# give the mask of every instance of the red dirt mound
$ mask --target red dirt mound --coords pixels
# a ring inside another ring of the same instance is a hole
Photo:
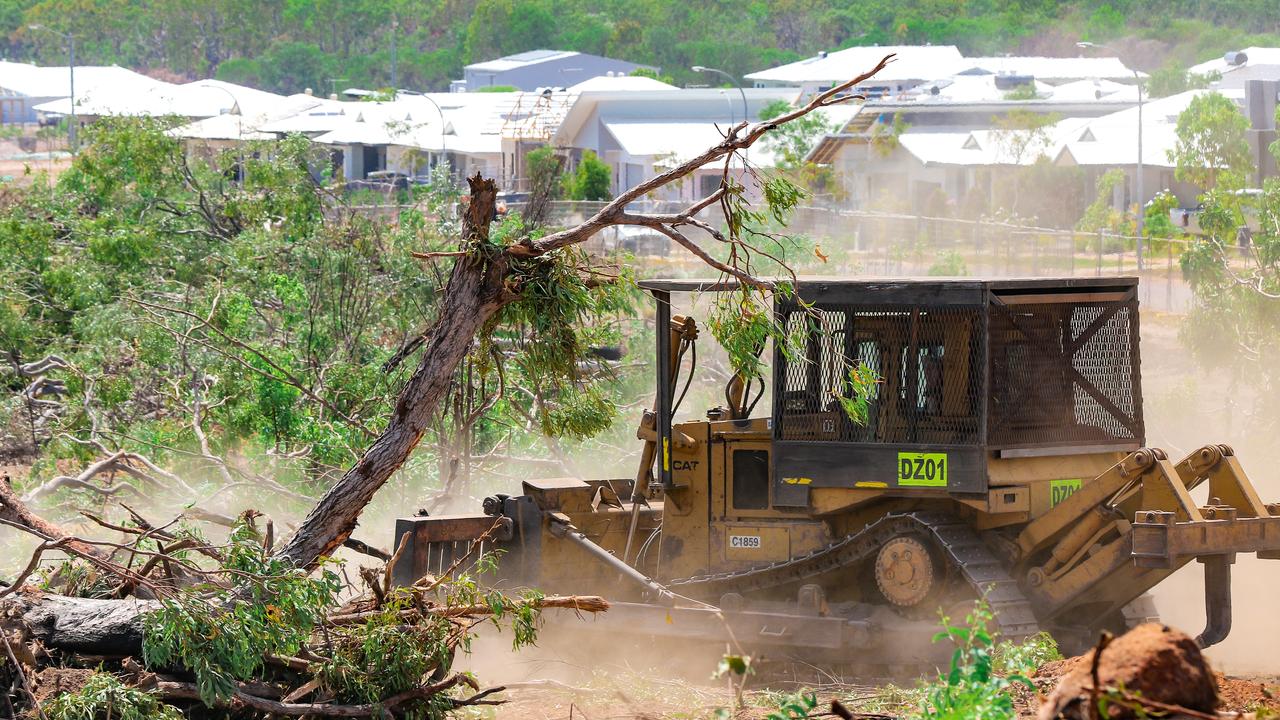
[[[1105,688],[1120,688],[1134,696],[1209,713],[1219,705],[1216,678],[1194,640],[1180,631],[1155,623],[1148,623],[1137,627],[1112,641],[1102,653],[1099,665],[1100,684]],[[1092,685],[1091,670],[1094,651],[1082,656],[1048,664],[1037,672],[1037,678],[1061,673],[1057,686],[1040,708],[1038,719],[1049,720],[1060,716],[1070,719],[1088,717],[1089,689]],[[1137,716],[1133,709],[1113,701],[1107,710],[1111,719],[1118,720]]]
[[[1227,677],[1217,673],[1216,679],[1221,703],[1219,709],[1226,712],[1252,712],[1262,709],[1280,713],[1280,687],[1275,684],[1251,679]]]

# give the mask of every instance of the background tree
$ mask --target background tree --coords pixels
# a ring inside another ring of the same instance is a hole
[[[585,150],[579,162],[569,188],[569,196],[575,200],[588,200],[595,201],[608,200],[611,196],[610,188],[611,182],[611,171],[609,165],[603,161],[592,150]]]
[[[1235,408],[1250,418],[1247,422],[1274,423],[1274,413],[1264,412],[1280,387],[1280,374],[1273,359],[1280,350],[1280,179],[1267,177],[1260,194],[1242,194],[1231,190],[1240,170],[1229,166],[1219,174],[1217,186],[1201,195],[1203,207],[1198,217],[1201,232],[1181,257],[1181,270],[1193,288],[1195,300],[1182,329],[1183,339],[1199,362],[1234,379],[1255,381],[1261,389],[1251,398],[1231,398]],[[1178,172],[1200,176],[1205,171],[1202,151],[1181,155]],[[1202,130],[1205,135],[1237,137],[1238,125],[1224,110],[1218,114],[1220,124],[1231,132]],[[1270,150],[1280,160],[1280,142],[1273,143]],[[1194,126],[1199,127],[1205,116],[1199,115]],[[1215,150],[1215,157],[1232,156]],[[1184,169],[1182,161],[1194,163]]]
[[[1191,183],[1204,191],[1238,189],[1243,188],[1254,168],[1246,135],[1249,124],[1234,102],[1216,91],[1197,96],[1179,116],[1176,128],[1177,139],[1174,149],[1169,151],[1169,159],[1176,163],[1175,176],[1178,180]]]

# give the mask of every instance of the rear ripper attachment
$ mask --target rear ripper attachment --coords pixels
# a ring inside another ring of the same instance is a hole
[[[687,376],[696,371],[698,327],[693,317],[671,314],[673,293],[734,290],[732,281],[645,280],[657,303],[656,396],[639,421],[640,462],[634,477],[619,479],[560,478],[525,482],[522,495],[486,498],[481,515],[400,519],[396,538],[409,537],[395,576],[402,584],[474,556],[473,545],[503,550],[499,581],[559,593],[601,593],[616,601],[608,615],[590,626],[623,636],[666,636],[718,644],[733,641],[752,653],[844,664],[907,666],[944,662],[946,649],[930,643],[939,609],[954,616],[979,596],[988,599],[999,633],[1013,639],[1047,629],[1071,652],[1091,643],[1100,629],[1120,630],[1154,615],[1147,591],[1194,558],[1205,565],[1206,625],[1198,640],[1208,647],[1230,632],[1230,567],[1239,552],[1280,558],[1280,506],[1263,503],[1228,445],[1209,445],[1174,463],[1159,449],[1144,447],[1136,278],[835,280],[801,278],[793,295],[775,299],[776,322],[799,343],[792,353],[773,348],[769,412],[751,416],[766,391],[764,378],[733,376],[726,386],[724,406],[705,409],[705,419],[678,416]],[[855,370],[878,380],[861,392],[847,381]],[[851,398],[866,409],[862,417],[846,411]]]

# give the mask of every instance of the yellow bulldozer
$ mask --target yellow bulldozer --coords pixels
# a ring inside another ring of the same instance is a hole
[[[615,601],[606,624],[612,631],[724,643],[730,637],[746,650],[838,662],[857,656],[890,666],[935,662],[939,649],[928,642],[942,611],[985,597],[998,633],[1013,639],[1048,630],[1068,651],[1088,646],[1102,629],[1117,631],[1155,616],[1147,591],[1193,559],[1204,564],[1207,622],[1198,640],[1205,647],[1225,639],[1231,624],[1230,569],[1238,552],[1280,558],[1280,505],[1262,502],[1229,445],[1208,445],[1178,460],[1144,444],[1136,277],[1043,279],[797,279],[793,293],[774,297],[775,321],[796,343],[772,349],[771,414],[752,417],[764,384],[735,376],[727,385],[724,405],[706,410],[705,419],[675,419],[699,335],[696,319],[672,314],[672,294],[734,291],[734,281],[679,279],[640,282],[657,303],[656,399],[638,424],[643,453],[634,479],[561,478],[524,482],[523,495],[489,497],[478,514],[398,519],[395,546],[406,545],[394,574],[401,584],[445,570],[474,549],[502,549],[501,582],[556,593],[600,593]],[[861,418],[848,411],[846,380],[855,367],[876,377],[863,391]]]

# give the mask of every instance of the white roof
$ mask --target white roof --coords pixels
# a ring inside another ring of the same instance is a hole
[[[1133,79],[1135,73],[1117,57],[1053,57],[1031,56],[1007,56],[1003,57],[980,57],[964,58],[963,63],[968,68],[960,72],[967,75],[988,74],[1008,74],[1027,75],[1046,80],[1068,80],[1102,78],[1113,80]]]
[[[1068,131],[1059,132],[1060,146],[1055,160],[1061,164],[1116,166],[1137,164],[1138,112],[1136,107],[1100,117],[1080,121]],[[1193,90],[1144,103],[1142,111],[1142,158],[1144,165],[1172,168],[1176,165],[1167,155],[1176,145],[1176,125],[1178,116],[1195,97],[1215,91],[1207,90]],[[1243,99],[1240,91],[1217,91],[1236,101]]]
[[[403,94],[389,102],[328,102],[324,105],[263,124],[261,130],[274,133],[303,132],[316,135],[316,142],[335,144],[393,145],[433,151],[444,150],[474,154],[501,154],[503,138],[539,141],[549,141],[577,97],[576,93],[562,91],[546,93],[524,92],[496,93],[434,93],[426,95]]]
[[[581,53],[573,51],[563,51],[540,49],[515,54],[496,59],[464,66],[466,70],[486,72],[500,72],[538,64],[549,61],[576,56]]]
[[[11,96],[15,95],[36,98],[63,98],[70,96],[70,72],[66,66],[39,66],[23,63],[0,61],[0,94]],[[77,65],[74,70],[77,97],[85,97],[97,94],[103,95],[133,93],[154,86],[163,86],[169,84],[118,66],[85,66]]]
[[[310,134],[331,131],[347,122],[347,113],[349,109],[359,108],[359,104],[319,99],[317,104],[299,111],[295,114],[283,116],[264,123],[259,127],[261,131],[281,134],[296,133]]]
[[[727,126],[708,122],[609,122],[604,125],[626,153],[637,158],[651,158],[655,164],[669,166],[693,159],[722,140]],[[761,142],[750,148],[748,159],[753,166],[770,167],[776,162],[773,156]]]
[[[103,116],[163,116],[172,115],[197,118],[211,117],[237,110],[244,116],[258,116],[279,108],[285,100],[283,96],[216,80],[203,80],[181,85],[157,82],[149,86],[138,86],[125,91],[100,86],[81,93],[77,73],[77,96],[75,102],[75,112],[82,115]],[[35,110],[66,115],[71,113],[70,97],[35,105]]]
[[[303,94],[295,94],[283,99],[282,103],[269,107],[262,107],[258,113],[230,112],[199,120],[169,131],[171,136],[196,140],[263,140],[275,138],[275,134],[263,131],[262,127],[275,120],[305,115],[306,111],[325,106],[329,101]]]
[[[1242,67],[1254,65],[1280,65],[1280,48],[1257,47],[1253,46],[1240,50],[1248,59],[1240,65],[1233,65],[1227,62],[1225,57],[1220,57],[1189,67],[1189,72],[1202,75],[1207,75],[1213,73],[1225,74]]]
[[[979,103],[1004,101],[1011,90],[996,87],[994,75],[957,75],[917,86],[900,98],[889,99],[907,99],[923,103]],[[1053,93],[1053,86],[1039,81],[1033,81],[1038,98],[1049,98]]]
[[[653,78],[638,76],[604,75],[591,78],[570,87],[569,91],[578,93],[595,92],[657,91],[680,90],[676,87]]]
[[[1050,97],[1054,100],[1069,102],[1085,102],[1093,100],[1105,100],[1109,102],[1124,101],[1137,102],[1137,85],[1119,83],[1104,79],[1086,79],[1066,83],[1052,87]]]
[[[949,69],[961,70],[964,60],[957,47],[949,46],[860,46],[837,51],[746,75],[749,80],[794,84],[811,83],[837,83],[849,80],[871,69],[887,54],[895,54],[896,58],[883,70],[867,83],[872,84],[879,82],[901,80],[924,80],[935,77]]]

